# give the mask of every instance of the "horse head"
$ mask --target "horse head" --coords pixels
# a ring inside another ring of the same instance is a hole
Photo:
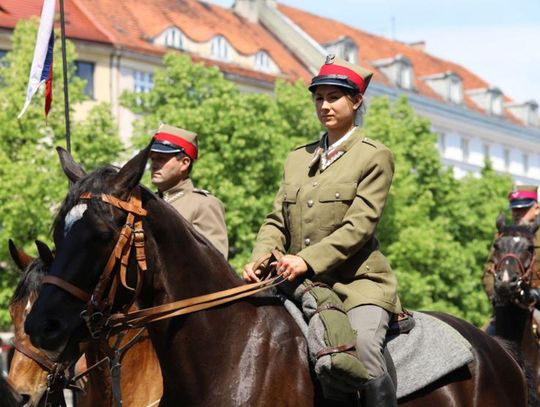
[[[17,248],[14,242],[10,238],[9,243],[9,250],[12,258],[22,274],[9,305],[9,311],[14,329],[14,343],[17,350],[14,354],[10,365],[9,376],[10,380],[17,392],[21,394],[27,406],[37,406],[45,402],[43,397],[46,391],[48,383],[47,375],[51,372],[52,365],[46,366],[48,362],[44,354],[32,346],[28,338],[24,333],[24,321],[34,301],[41,286],[43,277],[52,263],[53,254],[46,244],[40,241],[35,242],[39,253],[39,258],[33,258],[21,249]]]
[[[102,200],[103,195],[119,202],[125,202],[137,186],[144,172],[150,145],[119,169],[111,166],[103,167],[87,175],[73,159],[69,153],[61,148],[57,149],[62,167],[66,175],[73,183],[60,209],[53,226],[53,236],[56,249],[56,254],[42,288],[25,322],[25,329],[33,344],[44,351],[52,361],[74,361],[80,355],[79,342],[88,337],[89,333],[81,314],[85,309],[105,267],[121,231],[121,225],[126,225],[126,211],[119,206],[114,206]],[[102,281],[102,289],[107,290],[118,281],[114,279]],[[126,302],[124,298],[129,290],[120,288],[117,297]],[[101,308],[95,312],[104,312]],[[133,224],[125,226],[133,228]],[[124,282],[127,287],[130,282]]]
[[[534,264],[535,249],[534,242],[534,236],[536,231],[540,225],[536,221],[530,225],[505,225],[504,217],[501,213],[497,219],[496,226],[497,224],[498,235],[493,245],[493,267],[492,271],[495,277],[495,300],[498,305],[515,304],[524,307],[528,307],[527,292],[530,288]]]

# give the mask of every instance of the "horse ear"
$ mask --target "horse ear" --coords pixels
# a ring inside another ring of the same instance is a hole
[[[132,158],[121,168],[116,177],[116,186],[121,191],[132,191],[139,183],[144,173],[150,152],[152,141],[151,141],[146,148],[140,151],[137,155]]]
[[[12,258],[16,264],[20,271],[24,271],[27,267],[34,259],[23,251],[18,249],[14,243],[12,239],[9,239],[9,250]]]
[[[531,226],[531,231],[534,235],[540,226],[540,216],[537,216]]]
[[[500,212],[497,218],[496,222],[496,226],[498,231],[501,232],[503,227],[505,226],[505,217],[503,213],[501,212]]]
[[[75,162],[72,156],[68,151],[63,148],[58,146],[56,149],[59,156],[60,162],[64,172],[68,179],[74,183],[85,176],[86,173],[79,164]]]
[[[50,266],[54,260],[54,256],[51,250],[47,244],[39,240],[36,240],[35,243],[38,250],[39,255],[41,259],[45,264],[46,266]]]

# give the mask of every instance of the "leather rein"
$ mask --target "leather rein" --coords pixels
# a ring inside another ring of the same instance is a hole
[[[135,302],[142,288],[143,276],[147,270],[147,266],[144,243],[145,239],[142,219],[148,214],[142,206],[139,187],[137,187],[126,202],[110,195],[85,192],[81,194],[80,200],[97,199],[127,212],[126,222],[120,231],[120,235],[96,286],[91,294],[69,282],[59,277],[51,276],[45,276],[43,282],[57,286],[83,301],[87,303],[87,307],[80,315],[85,321],[91,335],[94,339],[105,338],[113,334],[129,329],[143,327],[150,323],[211,308],[238,300],[275,286],[286,280],[280,276],[272,277],[259,282],[244,285],[220,291],[139,310],[128,312],[127,309]],[[111,309],[119,283],[134,293],[132,299],[128,305],[123,307],[122,312],[112,314]],[[136,254],[137,270],[137,282],[134,288],[129,286],[126,281],[129,258],[133,250]],[[108,294],[104,291],[109,287]],[[114,270],[119,270],[115,275]]]

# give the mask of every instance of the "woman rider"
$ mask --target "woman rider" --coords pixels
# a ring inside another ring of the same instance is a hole
[[[335,291],[343,302],[353,329],[357,331],[356,347],[359,358],[368,370],[369,378],[362,386],[362,405],[367,406],[396,406],[395,391],[384,361],[383,349],[386,332],[392,315],[403,311],[398,297],[396,279],[386,259],[378,249],[379,244],[375,236],[375,230],[383,211],[391,184],[394,167],[391,151],[380,143],[367,138],[357,124],[361,121],[363,109],[363,96],[372,76],[371,72],[330,55],[309,86],[314,102],[317,115],[326,131],[320,140],[297,148],[289,154],[285,162],[283,180],[274,202],[273,210],[266,218],[258,234],[252,256],[253,261],[244,266],[243,277],[248,282],[258,281],[261,270],[253,270],[254,261],[275,248],[287,254],[276,264],[277,272],[290,281],[307,277],[314,281],[325,283]]]

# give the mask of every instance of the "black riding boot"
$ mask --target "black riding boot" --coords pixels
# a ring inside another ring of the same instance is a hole
[[[395,389],[391,378],[388,373],[384,373],[384,374],[368,381],[362,386],[361,393],[361,407],[397,407],[397,402]]]

